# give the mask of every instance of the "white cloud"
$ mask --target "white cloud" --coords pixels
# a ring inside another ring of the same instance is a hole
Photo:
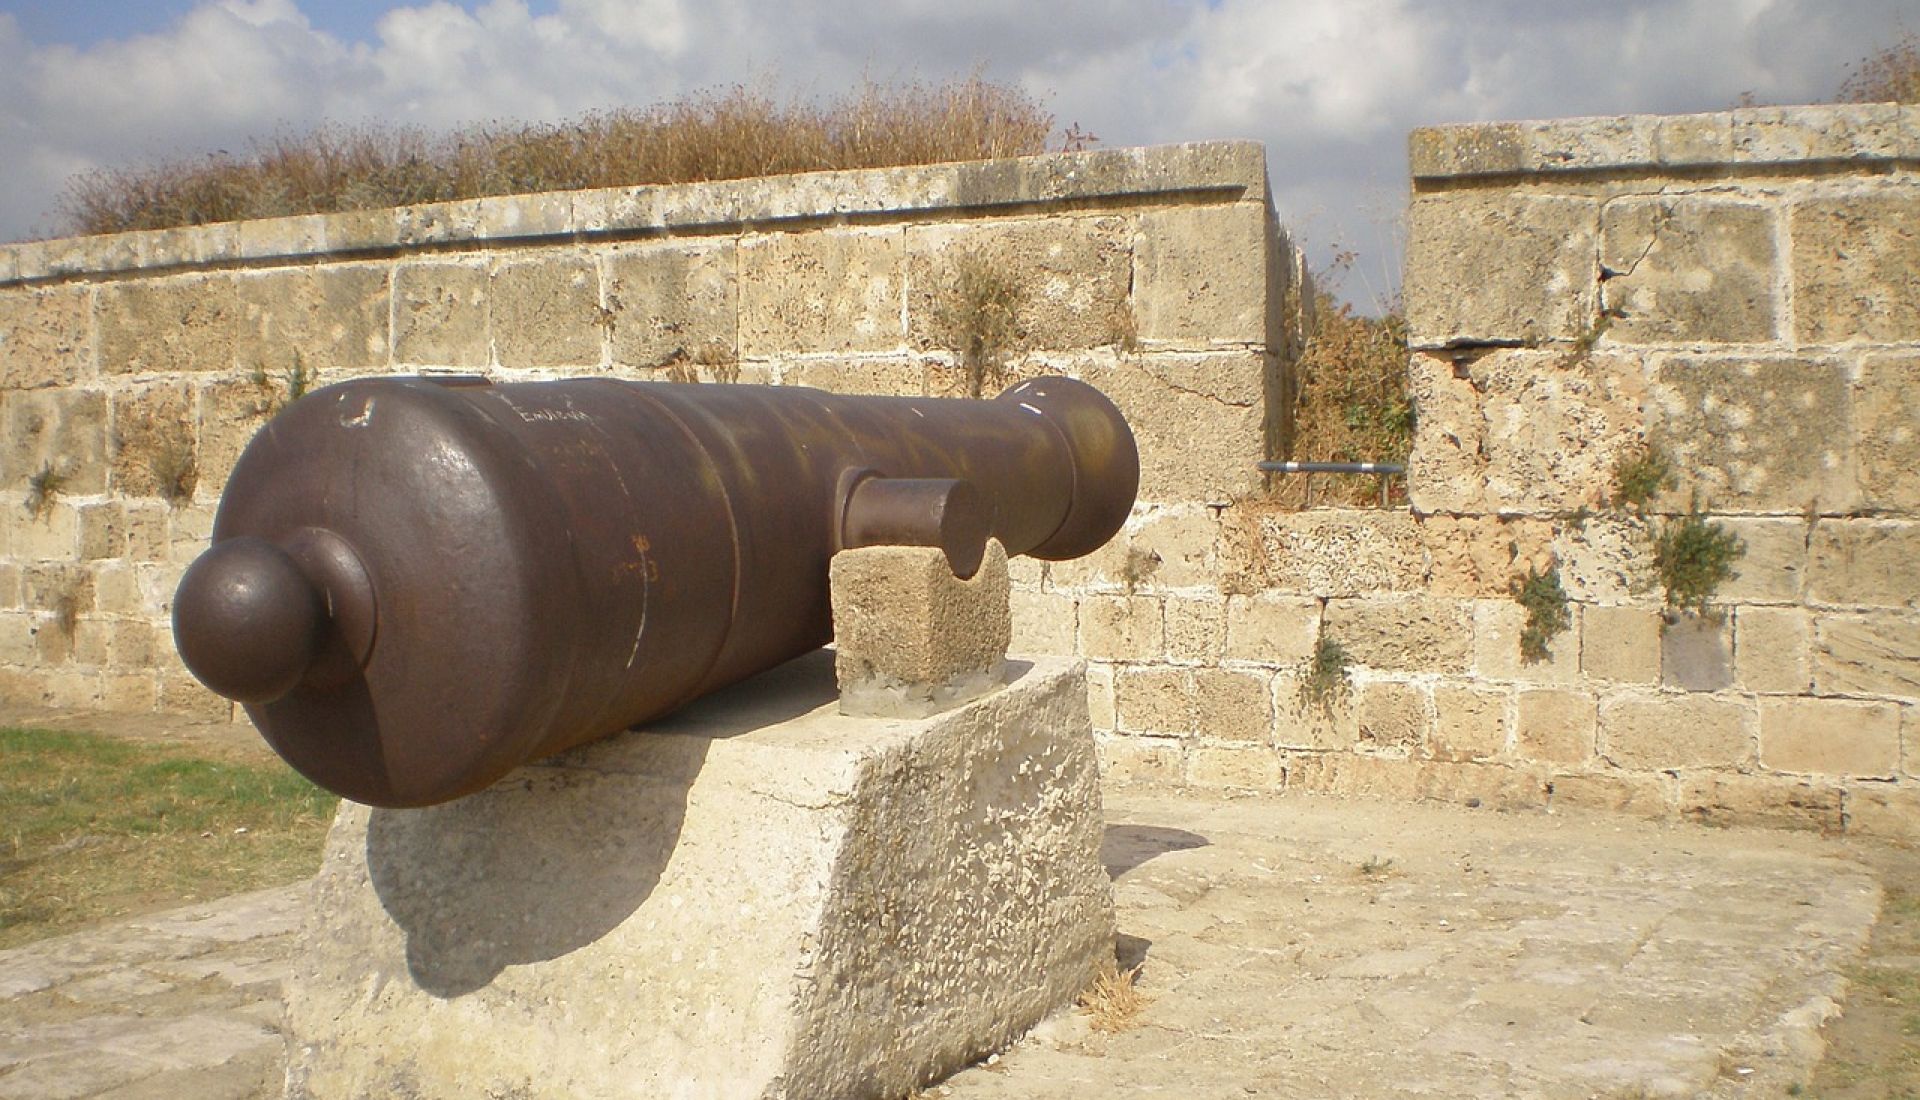
[[[566,0],[538,16],[521,0],[489,0],[472,10],[442,1],[394,7],[363,42],[346,42],[313,27],[297,0],[220,0],[204,3],[163,32],[77,48],[28,42],[11,16],[0,21],[0,238],[53,229],[49,215],[61,182],[72,172],[148,158],[244,148],[248,138],[323,121],[381,120],[438,127],[489,119],[552,119],[599,107],[651,102],[718,85],[768,79],[805,94],[836,95],[863,79],[937,81],[979,70],[1039,94],[1063,123],[1077,122],[1112,145],[1232,137],[1265,140],[1282,213],[1316,239],[1391,254],[1389,227],[1404,196],[1404,132],[1417,125],[1482,119],[1718,109],[1746,92],[1787,103],[1831,94],[1851,63],[1920,23],[1908,0],[1065,0],[1037,7],[1028,0],[820,0],[807,6],[758,0]]]

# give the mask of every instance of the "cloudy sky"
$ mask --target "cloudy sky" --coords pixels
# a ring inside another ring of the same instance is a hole
[[[1278,204],[1319,262],[1342,246],[1363,254],[1346,292],[1362,300],[1393,282],[1397,216],[1405,200],[1405,132],[1417,125],[1458,121],[1724,109],[1748,91],[1764,103],[1795,103],[1830,97],[1855,60],[1920,29],[1920,0],[890,0],[504,0],[396,3],[379,0],[0,0],[0,240],[51,234],[62,181],[87,169],[245,146],[250,135],[368,119],[439,127],[486,119],[555,119],[599,107],[647,103],[744,81],[803,95],[836,95],[862,80],[935,82],[975,72],[1027,88],[1057,116],[1115,145],[1242,137],[1265,141]]]

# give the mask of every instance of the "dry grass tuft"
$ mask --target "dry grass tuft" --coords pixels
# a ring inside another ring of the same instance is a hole
[[[82,235],[301,214],[388,207],[506,194],[734,179],[807,171],[880,167],[1031,155],[1045,151],[1054,119],[1022,90],[976,78],[939,85],[865,86],[846,97],[822,103],[783,103],[764,92],[737,85],[650,107],[595,112],[562,123],[490,123],[439,136],[415,129],[328,125],[304,134],[283,134],[258,142],[246,156],[220,154],[89,173],[70,180],[59,209],[66,229]]]
[[[1840,102],[1861,103],[1891,102],[1909,104],[1920,103],[1920,35],[1908,33],[1897,43],[1856,63],[1838,92]]]
[[[1151,1001],[1150,997],[1138,988],[1139,965],[1123,971],[1113,964],[1096,976],[1094,982],[1077,1000],[1077,1005],[1090,1016],[1092,1030],[1111,1034],[1127,1031],[1138,1025],[1140,1016]]]

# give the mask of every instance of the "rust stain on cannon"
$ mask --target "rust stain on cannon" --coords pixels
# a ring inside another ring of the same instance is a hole
[[[1123,525],[1138,487],[1138,451],[1122,416],[1101,393],[1069,378],[1024,381],[991,401],[841,396],[804,388],[582,380],[495,385],[479,379],[384,378],[349,381],[308,394],[267,424],[239,458],[217,511],[211,548],[186,571],[174,603],[174,637],[186,665],[213,690],[240,701],[273,748],[312,780],[352,800],[387,807],[432,805],[484,788],[519,765],[649,720],[830,641],[829,560],[839,549],[886,542],[941,547],[958,575],[974,571],[989,535],[1015,553],[1057,560],[1091,553]]]

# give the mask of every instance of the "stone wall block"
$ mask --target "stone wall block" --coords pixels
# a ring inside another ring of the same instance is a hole
[[[1148,212],[1140,217],[1134,252],[1133,292],[1139,339],[1181,345],[1264,344],[1269,292],[1278,293],[1281,288],[1269,288],[1266,278],[1267,208],[1263,202],[1244,202],[1220,206],[1186,206]]]
[[[1099,389],[1121,410],[1134,434],[1141,458],[1140,501],[1147,503],[1223,504],[1251,494],[1261,485],[1256,463],[1263,458],[1269,377],[1262,355],[1250,352],[1195,356],[1162,355],[1139,360],[1093,361],[1083,373],[1083,380]]]
[[[1883,342],[1920,340],[1920,299],[1911,293],[1913,272],[1920,269],[1920,197],[1891,190],[1880,193],[1859,193],[1802,203],[1791,210],[1792,269],[1797,337],[1803,343],[1822,344],[1861,340]]]
[[[1298,672],[1281,672],[1273,680],[1274,741],[1282,749],[1313,750],[1351,750],[1359,741],[1360,735],[1357,708],[1352,690],[1322,699],[1311,697]]]
[[[1567,774],[1553,776],[1550,809],[1577,809],[1625,814],[1646,818],[1662,818],[1674,813],[1677,800],[1677,781],[1666,775]]]
[[[1814,526],[1810,540],[1807,594],[1810,603],[1848,607],[1913,607],[1920,602],[1920,523],[1859,520],[1823,520]]]
[[[1096,730],[1112,730],[1117,726],[1116,707],[1116,685],[1115,666],[1102,663],[1088,663],[1086,667],[1088,687],[1090,720]]]
[[[1098,216],[946,224],[910,228],[906,234],[908,335],[913,346],[922,350],[944,349],[958,355],[968,327],[970,288],[958,284],[963,263],[983,263],[987,272],[1003,280],[1013,299],[1016,336],[1014,352],[1082,349],[1116,344],[1135,322],[1125,316],[1133,265],[1129,220],[1120,217]]]
[[[97,291],[99,366],[102,375],[223,371],[236,367],[236,350],[246,323],[233,275],[217,274],[176,276],[105,283]]]
[[[1192,748],[1188,756],[1185,776],[1186,782],[1196,787],[1241,790],[1275,790],[1283,786],[1285,771],[1278,753],[1268,747],[1196,745]]]
[[[1900,109],[1890,104],[1846,104],[1741,108],[1730,112],[1734,162],[1790,164],[1813,160],[1880,159],[1903,155],[1902,137],[1912,129],[1900,126]]]
[[[41,390],[9,394],[4,404],[5,437],[0,437],[0,488],[25,492],[32,478],[48,469],[59,475],[61,492],[78,496],[104,492],[107,480],[108,405],[103,393],[80,390]]]
[[[1788,828],[1838,833],[1845,827],[1842,790],[1826,783],[1779,776],[1711,772],[1681,776],[1676,805],[1682,817],[1715,826]]]
[[[1506,753],[1509,737],[1508,705],[1510,697],[1506,691],[1456,682],[1444,682],[1433,686],[1434,723],[1431,750],[1435,758],[1460,761],[1489,759]]]
[[[1856,446],[1863,503],[1869,508],[1905,514],[1920,512],[1920,355],[1905,353],[1867,357],[1854,391]]]
[[[1405,294],[1410,344],[1423,348],[1459,343],[1518,341],[1530,344],[1577,338],[1597,315],[1595,253],[1599,222],[1599,201],[1586,197],[1525,195],[1506,190],[1463,190],[1415,195],[1410,212],[1407,270],[1424,274],[1408,281]]]
[[[1893,703],[1811,698],[1767,698],[1760,700],[1760,763],[1766,769],[1791,773],[1883,779],[1893,777],[1899,765],[1901,708]]]
[[[1153,597],[1090,595],[1081,600],[1079,614],[1079,652],[1089,658],[1118,661],[1157,661],[1165,651],[1164,633],[1161,601]]]
[[[1116,728],[1131,733],[1170,735],[1188,735],[1197,731],[1198,719],[1194,704],[1192,679],[1189,670],[1163,667],[1119,668],[1115,675]]]
[[[117,391],[113,396],[111,485],[116,493],[131,497],[154,497],[183,502],[198,493],[199,457],[196,424],[198,420],[195,395],[186,383],[154,385]]]
[[[1076,652],[1078,616],[1077,601],[1065,594],[1024,591],[1010,593],[1010,606],[1012,621],[1012,639],[1009,652],[1020,654],[1072,655]]]
[[[147,670],[117,670],[101,676],[101,707],[109,712],[144,713],[155,709],[157,692],[157,677]]]
[[[1920,699],[1920,620],[1908,614],[1834,614],[1814,616],[1814,688],[1819,694],[1878,695]]]
[[[76,561],[79,541],[78,509],[64,502],[57,501],[34,518],[22,514],[17,521],[9,519],[12,524],[11,553],[15,561],[22,563],[41,561]]]
[[[1750,705],[1721,696],[1637,693],[1602,699],[1598,708],[1599,754],[1611,765],[1634,772],[1699,767],[1729,767],[1749,764],[1755,756],[1754,718]]]
[[[1310,659],[1317,643],[1321,604],[1316,600],[1263,593],[1230,596],[1226,602],[1224,656],[1228,660],[1286,667],[1296,666]]]
[[[1467,670],[1473,654],[1474,605],[1470,602],[1419,596],[1393,596],[1376,599],[1340,599],[1328,601],[1322,627],[1322,634],[1339,643],[1355,664],[1378,670],[1404,672],[1459,672]]]
[[[648,243],[614,249],[605,256],[606,307],[610,315],[612,356],[615,363],[639,366],[662,365],[681,357],[713,356],[718,348],[730,355],[738,355],[739,292],[736,276],[737,249],[731,241],[719,243],[683,244]]]
[[[1661,675],[1661,648],[1663,620],[1660,613],[1646,608],[1625,606],[1587,606],[1582,609],[1581,671],[1588,679],[1625,684],[1651,684],[1659,682]]]
[[[1847,788],[1840,792],[1844,809],[1844,828],[1849,835],[1872,836],[1910,844],[1920,842],[1920,788],[1909,786],[1860,785]]]
[[[234,352],[238,367],[286,394],[297,374],[310,374],[309,387],[332,373],[384,368],[390,360],[391,272],[387,264],[331,264],[316,268],[286,269],[238,276],[235,290],[241,314]]]
[[[1425,748],[1433,724],[1429,694],[1424,685],[1389,681],[1372,681],[1359,686],[1356,692],[1355,710],[1359,746],[1366,748],[1413,752]]]
[[[1531,662],[1521,653],[1520,640],[1526,625],[1528,613],[1516,600],[1510,598],[1472,602],[1472,668],[1479,677],[1496,681],[1517,681],[1533,683],[1571,684],[1579,681],[1582,658],[1581,608],[1569,604],[1572,621],[1568,628],[1547,641],[1548,658]]]
[[[1218,548],[1220,524],[1210,509],[1190,506],[1156,510],[1144,517],[1125,535],[1127,555],[1136,585],[1158,589],[1212,588],[1218,585],[1219,571]]]
[[[1594,696],[1585,692],[1554,689],[1530,689],[1517,692],[1515,753],[1522,758],[1542,763],[1576,766],[1586,765],[1596,754],[1597,706]]]
[[[411,262],[396,267],[393,286],[394,358],[396,365],[468,368],[484,368],[492,362],[488,325],[488,271],[476,262]]]
[[[602,310],[599,270],[594,260],[576,253],[548,253],[532,259],[500,261],[494,265],[488,289],[488,318],[495,357],[504,367],[596,367],[601,364],[606,333],[614,318]]]
[[[884,359],[813,359],[792,364],[782,371],[781,384],[814,387],[834,393],[904,397],[927,396],[928,372],[926,366],[914,360],[888,358]]]
[[[1222,517],[1222,586],[1227,591],[1247,593],[1269,591],[1318,597],[1352,597],[1423,591],[1432,566],[1416,521],[1406,511],[1318,510],[1303,512],[1277,512],[1246,506],[1226,510]]]
[[[93,375],[94,365],[90,330],[91,292],[84,287],[62,287],[45,290],[21,288],[0,289],[0,390],[66,386]]]
[[[1697,495],[1704,506],[1729,510],[1803,512],[1811,507],[1821,512],[1850,511],[1858,500],[1852,440],[1849,385],[1846,366],[1838,361],[1790,358],[1674,356],[1659,363],[1649,404],[1649,434],[1671,453],[1681,501]]]
[[[1177,784],[1183,780],[1185,743],[1177,740],[1120,735],[1108,735],[1096,739],[1102,781],[1120,783],[1142,782],[1164,784]]]
[[[1731,686],[1734,680],[1732,623],[1723,615],[1700,615],[1686,613],[1669,618],[1663,629],[1661,652],[1661,682],[1665,687],[1692,692],[1713,692]]]
[[[1812,686],[1811,649],[1811,624],[1807,613],[1801,609],[1741,606],[1734,613],[1734,637],[1735,685],[1747,691],[1798,694],[1810,691]]]
[[[739,353],[748,359],[802,354],[894,351],[903,348],[906,335],[903,320],[906,275],[905,238],[901,230],[826,229],[799,233],[776,233],[747,238],[739,245]]]
[[[1226,601],[1218,596],[1210,598],[1168,597],[1163,604],[1166,660],[1178,664],[1217,665],[1222,657],[1226,628]]]
[[[1208,668],[1191,669],[1192,703],[1196,729],[1202,736],[1217,740],[1265,744],[1271,743],[1274,727],[1274,707],[1271,676],[1262,672]]]
[[[281,382],[270,377],[220,381],[203,386],[198,393],[198,454],[200,483],[209,500],[217,498],[243,450],[284,404],[289,394]]]
[[[1572,361],[1563,353],[1504,350],[1483,355],[1456,370],[1429,357],[1417,357],[1411,381],[1418,415],[1409,463],[1409,488],[1414,510],[1549,514],[1597,504],[1609,487],[1619,455],[1637,445],[1643,434],[1644,368],[1637,357],[1591,354]]]
[[[1463,516],[1434,514],[1414,517],[1432,566],[1427,590],[1432,594],[1479,598],[1507,595],[1528,568],[1545,568],[1551,561],[1552,524],[1541,518],[1479,515]]]
[[[1771,518],[1731,516],[1714,520],[1741,540],[1745,550],[1733,564],[1735,575],[1719,588],[1715,598],[1730,603],[1798,604],[1805,598],[1806,590],[1810,528],[1804,518]]]
[[[1601,214],[1601,263],[1612,276],[1603,287],[1606,308],[1618,314],[1606,330],[1607,339],[1629,343],[1690,342],[1735,343],[1770,341],[1777,335],[1773,293],[1776,253],[1773,211],[1761,205],[1700,196],[1673,198],[1622,198],[1607,203]]]

